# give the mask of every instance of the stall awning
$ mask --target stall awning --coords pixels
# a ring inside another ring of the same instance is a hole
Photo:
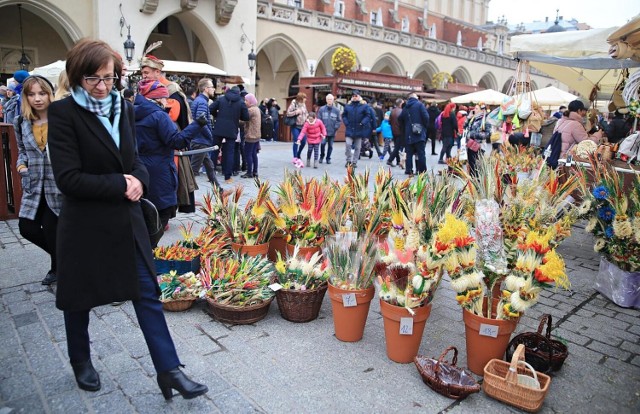
[[[390,94],[398,96],[405,96],[410,93],[423,94],[419,91],[408,90],[404,90],[381,88],[371,87],[356,85],[347,84],[339,83],[338,86],[342,88],[349,89],[357,89],[361,91],[366,91],[370,92]]]
[[[206,63],[181,61],[163,60],[164,66],[163,71],[169,73],[188,73],[220,76],[227,75],[226,72],[216,67],[210,65]],[[139,70],[139,66],[135,65],[127,66],[127,70],[131,71],[135,71]]]

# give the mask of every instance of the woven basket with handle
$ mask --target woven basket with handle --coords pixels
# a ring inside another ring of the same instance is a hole
[[[548,390],[551,378],[544,374],[535,372],[520,362],[524,362],[524,357],[525,345],[519,344],[510,362],[506,362],[498,359],[493,359],[487,363],[484,369],[484,380],[482,386],[484,392],[488,395],[493,398],[529,412],[537,412],[542,406]],[[535,378],[539,387],[527,386],[534,382],[531,380],[524,381],[523,376]]]
[[[479,392],[480,386],[473,377],[470,372],[464,369],[457,367],[457,359],[458,351],[456,347],[451,346],[443,351],[438,360],[419,355],[414,358],[414,362],[423,379],[424,383],[440,394],[452,399],[462,399],[473,393]],[[454,353],[451,363],[444,360],[447,353],[453,349]]]
[[[525,344],[525,360],[533,366],[537,371],[546,373],[550,371],[556,371],[560,369],[568,355],[568,349],[566,345],[557,340],[551,339],[552,323],[552,316],[549,314],[543,314],[537,332],[528,332],[522,333],[514,337],[509,344],[506,355],[506,359],[510,360],[517,346],[521,344]],[[545,324],[547,325],[546,334],[542,334]]]

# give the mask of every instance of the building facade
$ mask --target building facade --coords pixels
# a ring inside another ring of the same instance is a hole
[[[254,90],[259,98],[274,97],[282,101],[294,91],[299,77],[323,76],[332,72],[330,61],[332,53],[340,46],[348,46],[356,52],[360,70],[407,76],[422,80],[426,90],[443,89],[457,93],[489,88],[504,91],[511,83],[517,65],[508,55],[508,27],[504,25],[485,26],[490,0],[143,0],[115,2],[111,0],[0,0],[0,72],[5,78],[17,70],[23,50],[30,61],[29,69],[64,59],[67,51],[76,41],[84,37],[100,38],[106,41],[124,56],[123,44],[129,34],[136,45],[135,60],[139,58],[148,44],[162,39],[163,46],[152,53],[160,59],[203,62],[250,80],[248,89]],[[531,77],[534,88],[558,83],[537,73]],[[435,85],[432,80],[437,73],[452,75],[449,84]],[[246,55],[253,50],[257,57],[255,70],[250,70]],[[22,5],[19,16],[18,4]]]

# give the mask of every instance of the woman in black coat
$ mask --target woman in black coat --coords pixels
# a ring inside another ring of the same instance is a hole
[[[58,288],[56,294],[56,306],[64,312],[68,352],[77,383],[82,390],[95,391],[100,389],[100,379],[91,362],[88,328],[90,311],[94,307],[118,301],[132,300],[135,311],[158,375],[158,383],[165,398],[170,399],[174,388],[186,398],[193,398],[208,391],[207,386],[190,381],[179,369],[180,363],[163,314],[148,235],[139,201],[149,180],[147,171],[136,153],[135,130],[132,105],[124,102],[113,86],[117,85],[122,63],[116,53],[105,42],[86,39],[77,43],[67,54],[66,68],[71,88],[71,96],[53,103],[49,109],[49,142],[51,162],[56,182],[64,197],[58,225]]]

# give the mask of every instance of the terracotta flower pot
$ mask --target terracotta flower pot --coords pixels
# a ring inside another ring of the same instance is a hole
[[[407,309],[403,307],[392,305],[380,299],[380,307],[384,322],[385,336],[387,356],[393,361],[400,363],[411,363],[417,354],[420,346],[426,322],[430,315],[432,304],[414,309],[415,315],[411,315]],[[402,324],[402,318],[408,318],[412,320],[412,334],[401,333],[401,326],[403,331],[407,328],[407,324]]]
[[[491,319],[476,315],[468,311],[463,309],[463,320],[465,324],[466,347],[467,353],[467,366],[474,373],[480,376],[484,376],[484,367],[492,358],[503,359],[512,334],[516,329],[519,319],[515,320],[505,320]]]
[[[298,254],[298,256],[303,257],[304,257],[308,254],[312,255],[316,252],[320,252],[321,248],[318,246],[313,246],[309,247],[299,247]],[[295,244],[288,244],[287,243],[286,248],[288,255],[293,255],[295,248]]]
[[[268,256],[269,260],[275,263],[277,260],[277,253],[280,252],[281,257],[285,258],[286,254],[286,241],[283,233],[277,232],[279,233],[274,234],[271,239],[269,243],[269,247]]]
[[[264,256],[268,254],[269,248],[269,243],[265,243],[256,245],[244,245],[235,243],[231,243],[231,247],[233,251],[241,254],[245,254],[252,257],[259,256],[259,255]]]
[[[373,298],[375,291],[373,286],[367,289],[361,290],[346,290],[338,288],[329,284],[328,288],[332,306],[335,334],[336,338],[345,342],[355,342],[362,339],[371,301]],[[349,300],[352,300],[355,295],[354,306],[349,306]]]

